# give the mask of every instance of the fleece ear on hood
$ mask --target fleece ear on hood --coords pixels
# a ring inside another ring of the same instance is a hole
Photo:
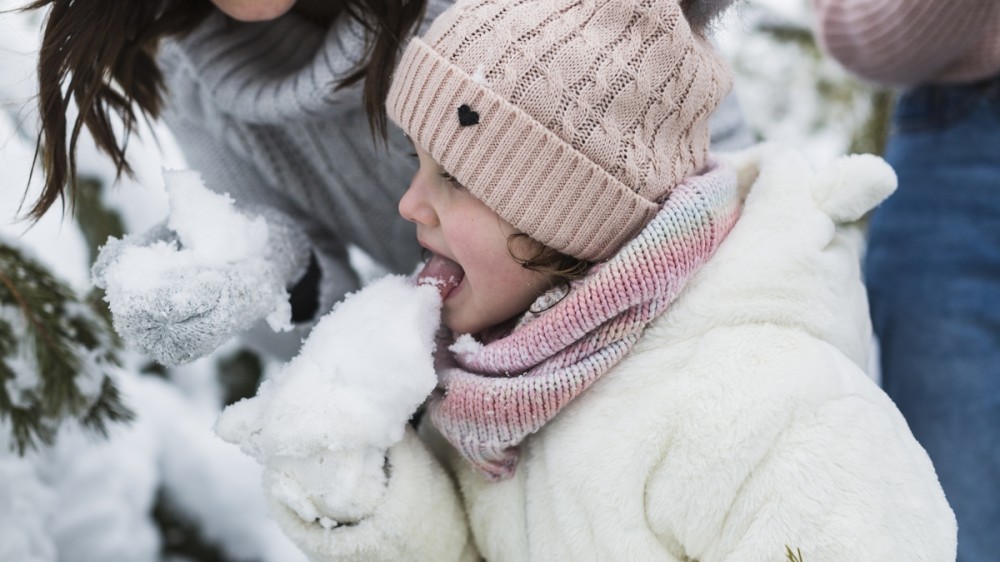
[[[897,186],[897,178],[891,167],[879,157],[867,153],[840,157],[818,173],[817,180],[812,186],[812,193],[818,207],[822,210],[836,223],[845,224],[858,220],[894,192]]]
[[[888,165],[875,156],[847,156],[818,171],[794,150],[773,145],[760,145],[744,151],[722,155],[736,169],[744,204],[743,215],[716,254],[688,286],[686,295],[674,304],[669,317],[686,331],[707,331],[721,324],[765,324],[795,327],[833,344],[864,369],[870,346],[870,324],[860,269],[861,232],[854,222],[889,195],[895,185],[895,177]]]

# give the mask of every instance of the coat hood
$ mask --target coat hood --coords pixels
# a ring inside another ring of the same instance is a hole
[[[799,329],[836,346],[864,370],[872,337],[866,295],[861,278],[860,261],[863,245],[862,217],[892,193],[897,185],[894,172],[882,159],[871,155],[843,156],[818,172],[796,151],[773,145],[761,145],[741,152],[721,156],[737,168],[745,212],[725,242],[676,303],[658,330],[678,329],[678,337],[689,337],[716,327],[746,324],[770,324]]]

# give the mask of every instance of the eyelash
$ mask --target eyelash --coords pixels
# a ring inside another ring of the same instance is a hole
[[[441,171],[439,176],[448,181],[458,188],[462,188],[465,187],[461,185],[456,178],[446,171]],[[408,154],[414,158],[418,158],[417,152],[412,152]]]
[[[446,171],[442,171],[439,176],[448,181],[457,187],[462,187],[456,178]]]

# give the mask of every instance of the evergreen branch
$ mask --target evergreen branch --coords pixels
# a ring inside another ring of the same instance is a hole
[[[9,295],[11,300],[15,302],[20,307],[22,315],[33,324],[37,326],[37,321],[31,309],[12,280],[0,270],[0,284],[3,284]],[[6,247],[0,246],[0,250],[6,250]]]
[[[100,246],[106,243],[109,237],[123,238],[125,231],[123,220],[119,214],[106,208],[102,203],[101,198],[102,184],[99,178],[80,176],[77,183],[77,196],[74,202],[75,206],[75,217],[89,249],[91,263],[95,260]]]
[[[109,378],[105,378],[102,382],[101,396],[86,413],[79,422],[87,429],[104,437],[108,437],[108,423],[120,423],[133,421],[135,417],[134,413],[122,402],[120,394],[117,388]]]
[[[815,46],[815,40],[811,30],[806,27],[785,21],[764,21],[758,25],[757,30],[761,32],[769,35],[779,42],[785,42],[794,44],[811,49]]]
[[[801,549],[798,548],[793,552],[791,548],[787,545],[785,545],[786,549],[786,556],[789,562],[804,562],[801,552]]]
[[[44,267],[25,257],[17,249],[0,242],[0,421],[9,418],[13,439],[11,447],[23,455],[27,449],[53,444],[59,425],[64,419],[71,418],[90,430],[106,435],[106,423],[128,421],[133,415],[124,404],[109,375],[112,367],[117,365],[117,343],[109,326],[100,313],[78,299],[70,288],[56,280]],[[2,307],[6,302],[15,303],[15,307]],[[24,334],[16,334],[15,325]]]

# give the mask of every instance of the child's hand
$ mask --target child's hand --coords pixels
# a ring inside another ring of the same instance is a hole
[[[387,477],[383,462],[390,447],[402,440],[408,420],[435,387],[437,380],[433,364],[435,337],[440,320],[440,297],[434,286],[415,286],[411,280],[393,275],[376,282],[342,302],[316,325],[296,358],[260,386],[257,396],[226,407],[214,429],[222,439],[238,445],[265,468],[265,491],[308,521],[318,520],[326,526],[358,520],[371,514],[384,492]]]
[[[276,330],[289,328],[290,308],[285,287],[303,273],[308,262],[309,248],[306,236],[285,217],[273,212],[249,214],[236,209],[231,198],[207,191],[193,173],[175,172],[165,177],[171,197],[170,220],[143,235],[112,238],[102,247],[92,271],[93,283],[105,290],[116,330],[126,342],[166,365],[181,364],[203,356],[237,333],[266,318]]]
[[[379,448],[367,448],[333,451],[325,450],[305,458],[287,457],[277,457],[270,460],[264,474],[264,485],[270,496],[287,506],[305,521],[317,521],[328,528],[341,524],[357,522],[374,512],[385,490],[386,482],[385,451]]]

